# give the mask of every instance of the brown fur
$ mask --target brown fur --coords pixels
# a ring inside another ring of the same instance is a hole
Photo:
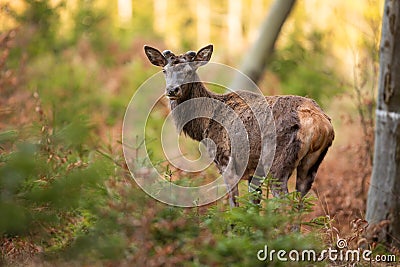
[[[273,188],[275,196],[287,192],[287,181],[297,167],[297,184],[296,189],[304,195],[309,191],[319,165],[326,153],[334,138],[334,133],[330,120],[313,100],[298,96],[265,96],[267,102],[272,109],[276,130],[276,149],[274,159],[270,171],[270,175],[278,180],[281,184]],[[244,122],[247,131],[249,135],[250,147],[250,158],[245,172],[241,179],[248,180],[255,174],[261,150],[260,133],[257,128],[257,124],[249,107],[240,96],[241,92],[218,95],[208,91],[202,83],[186,84],[182,90],[190,93],[179,100],[170,101],[172,109],[189,99],[200,97],[207,97],[217,99],[233,109]],[[214,161],[221,173],[228,164],[230,155],[230,142],[224,127],[212,119],[200,118],[191,121],[183,127],[183,132],[195,140],[200,141],[206,138],[213,140],[217,146]],[[207,106],[193,107],[190,112],[201,113],[200,109],[211,109]],[[177,113],[174,119],[178,125],[181,118]]]
[[[288,192],[286,183],[293,172],[297,168],[296,189],[304,196],[310,189],[319,166],[332,143],[335,134],[329,118],[321,109],[314,100],[298,96],[265,96],[266,102],[272,110],[276,131],[276,150],[269,174],[280,182],[271,188],[275,197]],[[172,111],[179,105],[191,99],[203,97],[218,100],[231,108],[243,122],[247,131],[250,149],[249,160],[241,179],[250,180],[254,174],[261,176],[267,176],[258,164],[262,150],[260,129],[251,108],[263,105],[254,93],[243,91],[239,91],[221,95],[208,91],[195,73],[194,81],[179,85],[181,95],[175,100],[170,100]],[[227,169],[231,154],[231,145],[227,130],[219,123],[214,118],[229,120],[229,116],[225,116],[224,110],[220,110],[206,104],[194,104],[179,112],[173,113],[173,117],[178,128],[194,140],[201,141],[206,138],[213,140],[216,145],[216,151],[209,151],[221,174]],[[204,47],[197,55],[187,53],[176,57],[170,52],[164,52],[168,66],[189,62],[194,62],[199,55],[206,57],[207,62],[212,54]],[[238,195],[237,184],[228,185],[231,190],[230,194],[231,204],[237,205],[234,198]],[[208,114],[205,118],[196,118],[183,125],[187,114]],[[153,58],[156,53],[151,49],[151,53],[147,53],[150,60],[156,65],[165,59]],[[230,174],[235,175],[235,170]],[[231,183],[228,178],[227,183]]]

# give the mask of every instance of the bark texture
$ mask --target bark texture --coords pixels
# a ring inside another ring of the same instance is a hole
[[[380,222],[385,221],[378,234],[380,241],[387,242],[400,247],[400,1],[389,0],[385,0],[380,48],[380,71],[378,99],[376,114],[375,143],[374,152],[374,163],[372,176],[368,196],[366,218],[371,226],[376,225]]]

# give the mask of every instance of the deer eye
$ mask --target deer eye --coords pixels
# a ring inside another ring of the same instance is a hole
[[[162,71],[165,75],[166,71],[165,68],[164,70],[163,68]]]

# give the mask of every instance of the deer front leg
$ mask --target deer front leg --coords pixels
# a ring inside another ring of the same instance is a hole
[[[291,175],[293,171],[293,169],[289,168],[284,169],[286,170],[282,170],[278,172],[273,172],[271,173],[272,177],[277,180],[273,181],[272,182],[270,186],[271,190],[273,196],[278,198],[288,194],[288,188],[287,186],[289,178]]]
[[[236,199],[236,198],[239,194],[238,191],[238,187],[236,184],[231,190],[229,193],[229,201],[230,207],[238,207],[239,205]]]
[[[230,159],[229,163],[223,174],[224,181],[227,188],[229,200],[230,207],[237,207],[239,206],[236,198],[239,194],[238,187],[238,178],[235,171],[234,163],[232,159]]]
[[[249,178],[248,183],[248,189],[249,193],[253,193],[255,190],[257,194],[251,198],[251,200],[254,204],[258,204],[257,205],[261,203],[262,193],[261,185],[265,179],[253,176]]]
[[[231,178],[228,178],[224,176],[225,183],[227,187],[230,207],[238,207],[239,205],[236,198],[238,197],[239,193],[238,189],[238,185],[233,183]]]

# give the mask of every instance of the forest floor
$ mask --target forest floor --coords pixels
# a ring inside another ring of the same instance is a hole
[[[308,221],[321,216],[328,216],[331,223],[331,233],[337,238],[349,238],[359,229],[363,227],[365,223],[364,219],[369,181],[372,170],[367,149],[363,129],[358,121],[348,114],[349,109],[341,109],[340,104],[335,103],[328,107],[327,112],[332,118],[335,128],[336,135],[335,140],[325,159],[319,168],[315,182],[310,193],[316,196],[314,210],[306,216]],[[0,95],[0,129],[16,129],[23,128],[38,120],[37,99],[33,95],[31,91],[19,87],[14,91],[9,91]],[[104,143],[108,144],[116,154],[123,154],[120,143],[121,137],[122,117],[117,119],[113,125],[106,124],[100,117],[96,119],[96,134]],[[290,187],[293,191],[295,179],[291,178]],[[343,99],[333,101],[340,103]],[[308,231],[306,226],[303,231]],[[349,100],[346,99],[348,105]]]
[[[345,122],[345,126],[341,125],[340,129],[336,129],[336,138],[319,169],[311,191],[317,198],[313,212],[309,216],[309,217],[328,216],[333,220],[333,224],[341,233],[346,234],[351,230],[351,221],[358,219],[364,219],[369,180],[371,173],[371,167],[365,159],[364,141],[362,137],[362,131],[361,127],[356,121]],[[1,111],[0,129],[6,129],[12,126],[22,127],[35,119],[35,100],[31,93],[27,92],[22,92],[18,90],[8,95],[3,95],[0,98],[0,103],[3,108]],[[112,145],[117,151],[120,144],[116,141],[120,141],[121,136],[122,118],[121,121],[117,121],[114,126],[100,125],[98,133],[101,138],[106,142],[112,141]],[[289,187],[293,190],[295,181],[293,176],[290,181]],[[346,134],[345,138],[337,137]],[[364,183],[364,187],[360,186]]]

